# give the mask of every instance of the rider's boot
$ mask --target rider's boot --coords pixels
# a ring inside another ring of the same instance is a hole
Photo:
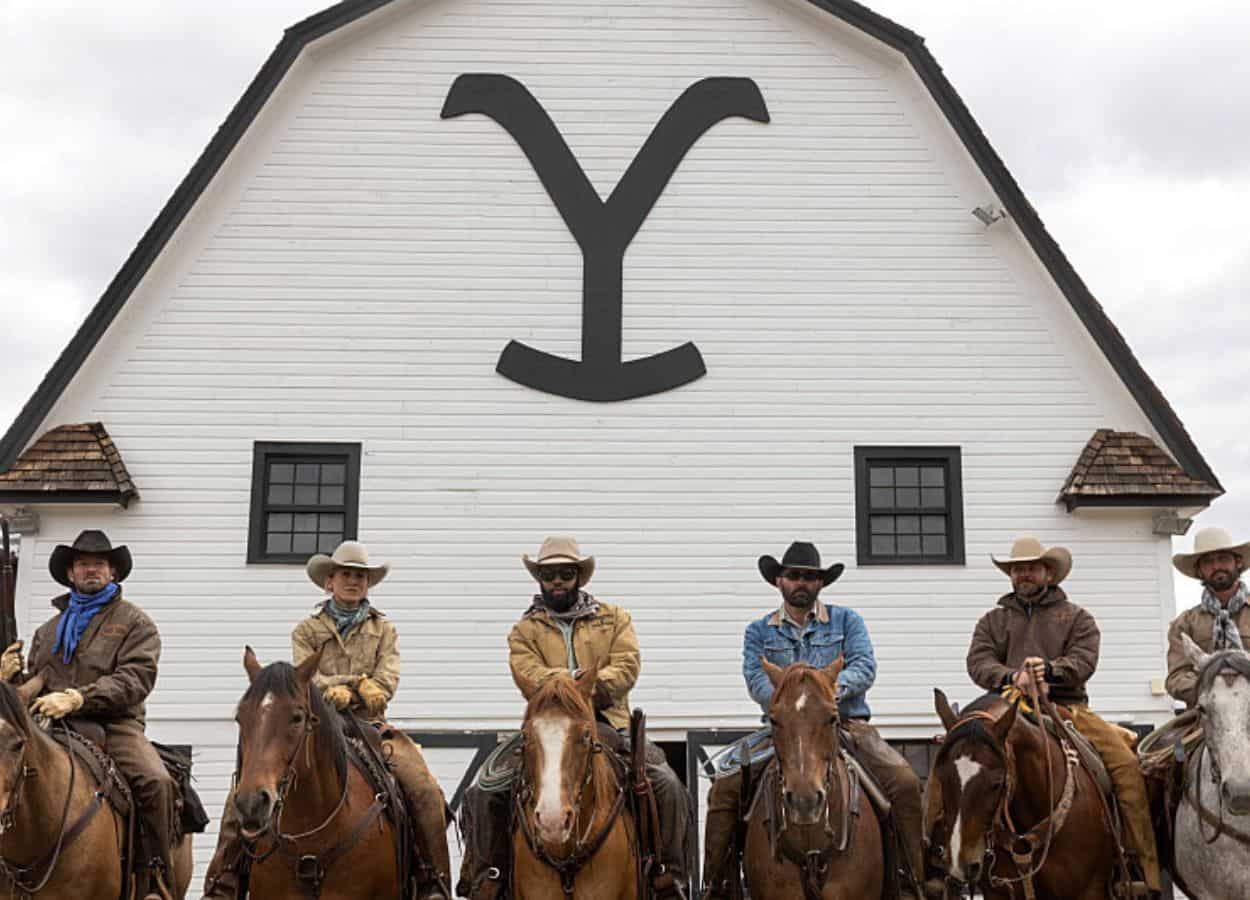
[[[446,824],[442,809],[427,801],[423,806],[413,808],[414,835],[420,860],[417,876],[417,900],[451,900],[451,868],[446,835]],[[437,796],[441,807],[442,793]]]
[[[227,797],[219,827],[218,840],[214,854],[207,868],[202,900],[237,900],[239,887],[239,878],[235,868],[241,855],[242,847],[239,841],[239,825],[237,809],[234,803],[234,795],[233,790]]]
[[[730,900],[734,875],[732,868],[738,866],[738,857],[734,843],[738,823],[736,809],[709,809],[706,826],[702,900]]]

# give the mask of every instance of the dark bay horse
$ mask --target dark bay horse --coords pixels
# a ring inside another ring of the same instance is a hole
[[[0,898],[36,897],[52,900],[116,900],[130,892],[121,863],[126,827],[107,799],[97,796],[98,783],[80,761],[37,726],[26,710],[42,688],[42,679],[37,677],[19,688],[0,681]],[[175,864],[173,898],[184,898],[192,874],[191,839],[187,836],[173,854]]]
[[[947,732],[930,774],[931,790],[939,790],[942,802],[941,859],[949,881],[968,886],[978,886],[987,900],[1010,900],[1014,897],[1036,896],[1037,900],[1098,900],[1107,896],[1117,869],[1118,851],[1099,786],[1060,741],[1017,713],[1018,707],[996,694],[985,694],[956,716],[942,691],[935,690],[935,706]]]
[[[320,660],[320,650],[296,667],[278,661],[262,668],[249,646],[243,661],[251,684],[238,705],[239,760],[234,802],[240,819],[240,832],[252,860],[249,878],[250,896],[267,900],[307,900],[310,896],[334,900],[393,900],[404,896],[394,828],[368,781],[351,759],[338,715],[311,681]]]
[[[639,863],[632,834],[634,823],[626,802],[624,775],[613,770],[612,750],[601,745],[591,703],[598,667],[582,671],[575,679],[562,671],[548,680],[531,696],[525,713],[523,761],[514,795],[513,898],[523,900],[641,900]]]
[[[881,896],[885,874],[882,835],[866,792],[855,790],[839,745],[836,682],[844,661],[840,658],[822,670],[798,662],[782,669],[765,659],[762,665],[775,689],[769,710],[778,776],[772,781],[766,776],[760,788],[773,794],[760,797],[770,815],[760,814],[760,804],[748,823],[743,864],[749,895],[756,900],[873,900]]]

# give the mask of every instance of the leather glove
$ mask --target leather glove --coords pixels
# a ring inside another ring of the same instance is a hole
[[[11,683],[24,668],[24,662],[22,654],[23,642],[19,639],[5,649],[0,658],[0,680]]]
[[[323,698],[337,710],[341,711],[349,706],[353,698],[353,694],[351,688],[345,685],[335,685],[323,689]]]
[[[42,715],[54,720],[63,718],[79,710],[84,705],[84,699],[81,693],[74,689],[68,689],[64,691],[50,693],[37,698],[32,705],[31,710],[37,715]]]
[[[594,688],[592,701],[594,710],[601,711],[608,709],[614,704],[614,699],[611,695],[607,686],[603,681],[597,681]]]
[[[386,708],[389,698],[383,688],[370,678],[366,676],[361,678],[357,685],[356,690],[368,714],[376,716],[381,714]]]

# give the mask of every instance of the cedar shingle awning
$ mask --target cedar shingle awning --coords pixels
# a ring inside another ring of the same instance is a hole
[[[1098,429],[1086,445],[1058,497],[1070,511],[1080,507],[1204,507],[1223,493],[1222,489],[1190,476],[1150,438],[1136,433]]]
[[[97,422],[60,426],[44,434],[7,470],[0,474],[0,502],[18,504],[41,503],[118,503],[124,508],[139,495],[119,452],[102,424]]]

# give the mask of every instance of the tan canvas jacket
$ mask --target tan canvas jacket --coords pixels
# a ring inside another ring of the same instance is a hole
[[[58,625],[69,601],[68,593],[56,597],[50,602],[60,612],[40,627],[31,640],[28,668],[31,677],[42,672],[45,680],[44,693],[74,688],[82,694],[85,703],[78,714],[105,723],[132,723],[143,729],[145,721],[145,701],[155,685],[161,652],[161,641],[157,627],[143,611],[123,598],[121,589],[117,596],[91,619],[69,663],[63,663],[63,652],[54,649]]]
[[[602,715],[617,730],[628,728],[630,715],[628,696],[638,677],[641,667],[639,646],[630,615],[622,608],[600,602],[596,614],[575,621],[572,640],[575,658],[579,668],[586,669],[598,663],[598,680],[605,685],[614,702]],[[563,634],[545,609],[539,608],[529,612],[513,626],[508,638],[510,652],[509,663],[513,679],[527,700],[548,679],[558,671],[568,671],[566,646]]]
[[[1214,618],[1199,604],[1180,614],[1169,626],[1167,659],[1168,669],[1166,688],[1169,695],[1191,707],[1196,703],[1197,674],[1184,652],[1181,636],[1186,634],[1206,653],[1212,652]],[[1239,611],[1234,620],[1244,646],[1250,649],[1250,604]]]
[[[333,619],[326,611],[323,602],[314,613],[296,626],[292,634],[292,661],[296,666],[324,645],[324,649],[313,681],[320,688],[344,684],[354,685],[361,675],[369,677],[384,691],[389,702],[397,690],[400,674],[400,657],[397,629],[382,613],[371,605],[366,620],[348,632],[345,640],[340,638]],[[354,696],[350,708],[359,718],[370,721],[385,721],[385,710],[377,716],[369,716],[359,698]]]

